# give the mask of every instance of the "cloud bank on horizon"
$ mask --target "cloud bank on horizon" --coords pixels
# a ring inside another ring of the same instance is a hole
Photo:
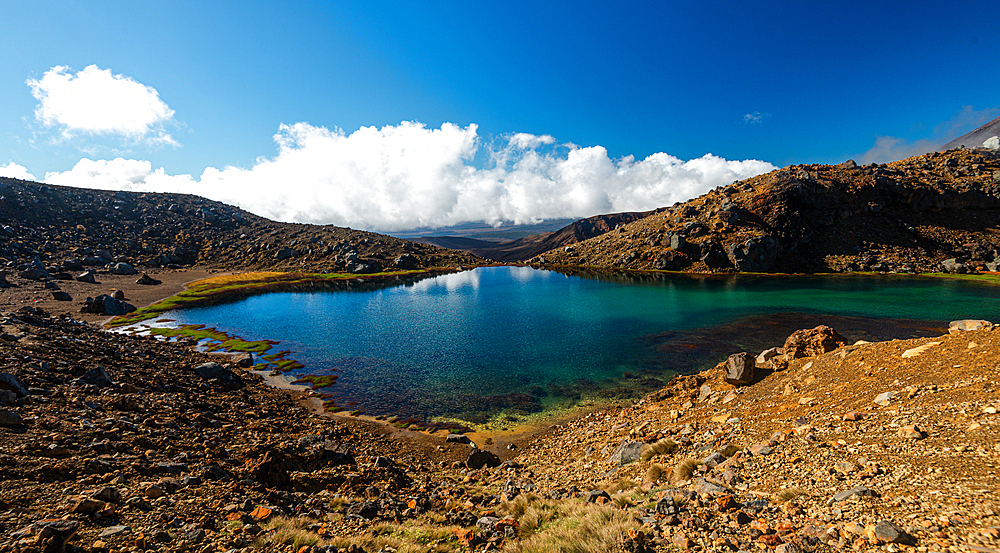
[[[249,211],[279,221],[338,225],[380,231],[432,228],[474,221],[528,223],[545,219],[582,217],[611,212],[648,210],[692,198],[712,188],[776,169],[771,163],[755,160],[731,161],[710,154],[686,161],[661,152],[637,161],[631,156],[613,160],[603,146],[584,147],[558,142],[553,136],[515,133],[484,142],[475,123],[464,127],[446,122],[436,129],[415,121],[381,127],[363,127],[351,133],[301,122],[282,126],[274,136],[278,154],[258,159],[252,167],[206,168],[200,176],[170,174],[146,160],[117,157],[110,159],[82,159],[69,171],[45,173],[45,183],[112,190],[191,193],[239,206]],[[66,66],[53,67],[39,79],[26,81],[38,103],[35,113],[40,124],[59,131],[63,140],[85,140],[89,137],[115,137],[134,143],[178,145],[163,127],[173,121],[174,113],[153,88],[93,64],[75,74]],[[25,167],[12,162],[0,167],[0,175],[35,180]]]
[[[393,126],[362,128],[350,134],[304,123],[282,126],[274,137],[278,147],[277,156],[259,159],[252,168],[207,168],[200,176],[172,175],[144,160],[117,158],[109,160],[82,159],[69,171],[47,173],[43,180],[51,184],[131,191],[191,193],[239,206],[249,211],[278,221],[329,224],[384,231],[446,226],[472,221],[528,223],[545,219],[589,216],[602,213],[648,210],[688,199],[715,187],[776,169],[772,164],[758,160],[730,161],[710,154],[687,161],[660,152],[638,161],[630,156],[613,160],[602,146],[584,147],[556,144],[554,137],[518,133],[484,144],[475,125],[463,127],[447,123],[436,129],[412,121]],[[481,150],[487,158],[484,168],[473,166],[473,160]],[[25,175],[26,169],[9,163],[7,170]]]

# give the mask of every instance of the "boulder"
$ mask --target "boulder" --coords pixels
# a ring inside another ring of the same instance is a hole
[[[419,264],[418,259],[416,256],[409,254],[402,254],[394,259],[393,263],[396,268],[404,270],[409,270],[416,269]]]
[[[944,271],[945,272],[953,274],[966,274],[968,270],[967,266],[963,263],[954,258],[941,261],[941,266]]]
[[[739,386],[752,384],[754,380],[754,371],[755,363],[751,361],[749,353],[745,352],[742,352],[729,356],[727,363],[727,370],[725,378],[726,382],[730,384]]]
[[[498,457],[493,453],[476,448],[472,448],[466,462],[466,466],[471,469],[480,469],[484,467],[493,468],[499,466],[501,463]]]
[[[87,283],[96,284],[97,282],[93,272],[91,271],[86,271],[76,277],[76,281]]]
[[[992,329],[993,325],[990,321],[966,319],[967,320],[957,320],[949,322],[949,333],[953,334],[965,331],[988,330]]]
[[[846,344],[847,340],[833,329],[823,324],[812,329],[799,329],[787,338],[783,347],[785,351],[785,357],[789,359],[819,355],[833,350]]]
[[[724,249],[717,243],[710,240],[705,240],[700,246],[700,261],[704,263],[709,269],[718,269],[731,267],[730,261]]]
[[[52,299],[59,301],[71,301],[72,297],[66,292],[61,290],[55,290],[51,292]]]
[[[624,439],[612,453],[610,457],[610,461],[615,463],[619,466],[623,466],[631,463],[639,459],[644,445],[643,443]]]
[[[881,520],[875,527],[873,533],[877,540],[881,543],[898,543],[908,545],[915,545],[917,540],[903,529],[891,521],[885,520]]]
[[[103,315],[120,316],[137,310],[132,304],[118,300],[107,294],[103,294],[94,299],[89,297],[85,300],[84,305],[81,309],[81,313],[91,313]]]
[[[766,272],[770,270],[781,251],[780,242],[775,238],[767,234],[759,238],[751,238],[741,244],[737,243],[730,244],[727,248],[727,254],[730,261],[738,272]]]
[[[451,433],[446,438],[446,443],[454,443],[467,444],[471,443],[469,438],[463,434],[455,434]]]
[[[280,261],[288,259],[295,257],[296,253],[293,249],[286,247],[280,249],[275,253],[274,258]]]
[[[5,409],[0,409],[0,426],[14,426],[22,424],[22,419],[20,415],[17,411]]]
[[[109,269],[112,274],[119,275],[133,275],[138,274],[138,271],[131,265],[127,263],[123,262],[118,262],[110,265]]]
[[[99,387],[109,387],[113,385],[113,382],[104,369],[100,367],[97,367],[86,372],[80,379],[84,382]]]
[[[232,357],[232,361],[239,367],[244,368],[251,368],[254,363],[253,358],[253,354],[250,352],[242,352],[237,354]]]
[[[32,267],[20,272],[20,277],[25,279],[30,280],[40,281],[48,278],[49,274],[43,269],[35,267]]]
[[[8,390],[14,393],[18,397],[25,397],[29,395],[29,390],[19,378],[13,374],[9,373],[0,373],[0,389],[4,390]]]
[[[244,387],[244,382],[240,376],[229,369],[222,366],[214,362],[209,362],[194,367],[195,372],[204,379],[216,382],[225,390],[235,390]]]
[[[35,545],[44,553],[61,553],[65,551],[67,542],[75,535],[80,523],[74,520],[64,519],[49,519],[36,522],[31,526],[32,535],[35,535]]]
[[[143,285],[159,285],[162,281],[150,277],[147,273],[142,273],[142,275],[137,279],[136,284]]]

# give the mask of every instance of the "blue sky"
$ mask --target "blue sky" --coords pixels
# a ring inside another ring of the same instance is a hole
[[[525,221],[614,210],[655,208],[779,165],[901,158],[950,139],[1000,115],[999,2],[766,3],[428,2],[39,2],[6,5],[0,29],[0,168],[56,183],[107,188],[195,191],[275,218],[383,229],[451,224],[467,219]],[[122,123],[101,125],[81,115],[105,112],[86,103],[114,97]],[[94,99],[68,85],[92,82]],[[100,87],[122,85],[119,97]]]

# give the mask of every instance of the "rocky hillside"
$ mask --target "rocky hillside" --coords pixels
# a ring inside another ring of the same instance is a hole
[[[655,270],[772,272],[843,272],[850,271],[917,272],[995,270],[1000,242],[1000,155],[996,150],[964,149],[924,155],[882,165],[857,166],[852,160],[838,165],[796,165],[725,186],[593,239],[547,252],[530,260],[535,263]]]
[[[120,192],[63,187],[0,177],[0,263],[15,268],[39,257],[42,263],[55,271],[78,271],[85,267],[107,267],[120,262],[132,267],[182,267],[199,264],[231,269],[321,270],[371,273],[394,268],[408,269],[475,264],[483,261],[469,254],[362,231],[329,226],[278,223],[225,204],[190,195]]]
[[[983,146],[984,142],[992,137],[1000,135],[1000,116],[972,131],[945,144],[940,150],[948,150],[958,148],[975,148]]]

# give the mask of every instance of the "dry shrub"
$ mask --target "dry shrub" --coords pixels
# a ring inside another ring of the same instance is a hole
[[[672,439],[664,438],[643,448],[640,456],[643,461],[648,461],[657,455],[666,455],[674,452],[678,446]]]
[[[805,490],[798,488],[788,488],[777,491],[774,496],[777,503],[784,503],[796,498],[808,494]]]
[[[685,459],[678,463],[673,470],[673,478],[674,482],[679,482],[690,479],[700,464],[700,461],[693,459]]]

